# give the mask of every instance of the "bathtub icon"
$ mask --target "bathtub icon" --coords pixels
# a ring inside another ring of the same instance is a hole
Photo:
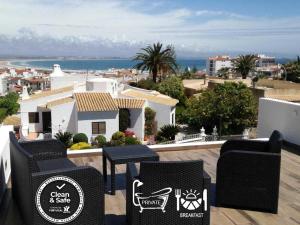
[[[144,209],[145,210],[162,210],[163,213],[166,213],[165,208],[167,204],[169,197],[170,193],[172,192],[172,188],[168,187],[152,193],[151,194],[150,196],[146,196],[142,193],[136,193],[135,188],[143,185],[143,183],[136,179],[133,183],[133,204],[138,207],[140,207],[140,211],[138,212],[142,213]]]

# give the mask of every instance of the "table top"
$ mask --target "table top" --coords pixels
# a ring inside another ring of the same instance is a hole
[[[145,145],[129,145],[127,146],[105,147],[103,149],[103,155],[107,157],[108,159],[112,161],[125,160],[132,161],[141,159],[146,158],[152,158],[159,157],[157,153],[156,153],[147,146]]]

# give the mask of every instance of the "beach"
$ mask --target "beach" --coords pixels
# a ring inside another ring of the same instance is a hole
[[[0,64],[0,68],[5,67],[6,67],[10,64],[9,63],[8,61],[2,61],[1,59]]]

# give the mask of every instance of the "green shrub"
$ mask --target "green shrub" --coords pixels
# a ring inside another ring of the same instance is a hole
[[[151,79],[142,79],[135,85],[139,88],[150,90],[157,90],[157,84]]]
[[[138,138],[128,136],[129,137],[125,137],[125,145],[137,145],[142,143],[137,139]]]
[[[156,140],[160,142],[166,141],[175,140],[175,137],[176,135],[179,131],[179,127],[176,125],[166,125],[162,127],[161,128],[156,137]]]
[[[248,127],[255,127],[256,125],[258,108],[257,100],[250,89],[244,83],[226,82],[223,84],[218,84],[213,90],[204,90],[201,95],[189,99],[186,112],[186,121],[190,128],[200,131],[201,127],[205,128],[207,133],[211,133],[214,126],[218,126],[219,135],[227,135],[240,134]]]
[[[97,143],[98,148],[99,147],[103,147],[106,146],[107,142],[105,136],[101,135],[98,135],[95,139]]]
[[[186,104],[187,98],[185,95],[184,87],[182,81],[179,77],[173,76],[171,77],[170,77],[161,82],[158,87],[158,91],[163,94],[167,95],[175,99],[178,99],[180,104],[180,105],[185,106]]]
[[[7,109],[5,108],[0,108],[0,123],[2,123],[7,116]]]
[[[112,136],[111,141],[111,145],[115,146],[124,145],[125,143],[125,134],[123,132],[119,131],[117,132],[115,132]]]
[[[64,144],[65,148],[69,148],[71,146],[72,142],[72,140],[73,134],[69,132],[63,132],[59,131],[56,135],[55,133],[55,138],[60,141]]]
[[[74,135],[73,139],[73,143],[75,144],[80,142],[84,142],[88,143],[88,138],[86,134],[82,133],[78,133]]]
[[[149,107],[148,106],[145,110],[145,134],[149,136],[152,135],[153,135],[154,131],[154,124],[155,120],[156,112]]]
[[[73,144],[70,149],[73,150],[77,150],[90,149],[91,147],[91,145],[85,142],[78,142],[80,143]]]

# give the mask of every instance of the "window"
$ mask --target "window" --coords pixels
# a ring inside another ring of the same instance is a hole
[[[29,123],[39,123],[39,113],[37,112],[30,112],[28,113],[29,117]]]
[[[92,134],[106,134],[106,122],[92,122]]]

